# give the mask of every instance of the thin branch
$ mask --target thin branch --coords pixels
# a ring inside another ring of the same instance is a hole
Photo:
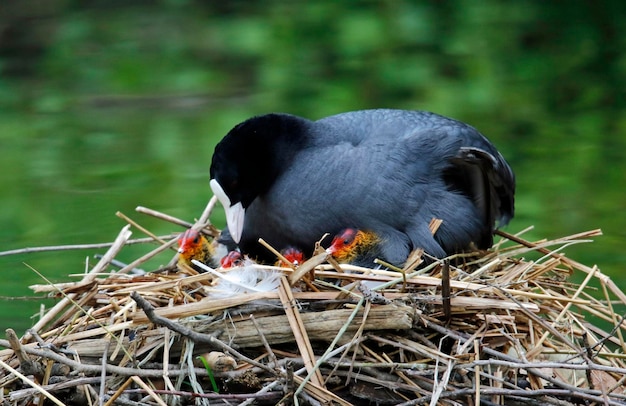
[[[60,406],[65,406],[63,402],[62,402],[57,398],[39,385],[27,377],[4,362],[4,361],[0,360],[0,366],[12,373],[18,377],[26,384],[32,387],[36,390],[54,403]]]
[[[149,320],[154,324],[163,326],[184,336],[196,343],[205,343],[221,349],[250,364],[263,369],[275,375],[275,371],[269,367],[245,356],[213,336],[196,332],[188,328],[163,317],[157,315],[153,306],[136,292],[132,292],[130,296],[145,313]]]
[[[534,390],[530,389],[516,390],[486,387],[481,387],[481,395],[497,395],[505,398],[516,396],[520,397],[524,399],[531,398],[551,396],[560,399],[564,398],[585,400],[611,406],[624,406],[623,402],[613,400],[603,397],[599,390],[596,395],[581,392],[561,389],[538,389]],[[465,388],[457,390],[443,392],[439,399],[456,399],[474,395],[474,388]],[[397,406],[403,406],[424,405],[429,403],[432,398],[432,394],[421,398],[398,404]],[[542,404],[548,402],[550,398],[542,398]],[[562,405],[562,402],[554,402],[554,404]]]
[[[249,318],[250,318],[259,334],[259,336],[264,347],[267,352],[270,359],[271,363],[275,368],[279,365],[276,357],[264,334],[256,320],[253,314],[250,314]]]
[[[105,243],[79,244],[69,245],[44,246],[40,247],[30,247],[0,252],[0,257],[5,256],[25,254],[47,252],[60,251],[81,250],[105,248],[109,248],[115,244],[115,242],[107,242]],[[126,241],[126,245],[142,244],[155,242],[153,238],[139,238],[137,239],[130,239]],[[176,237],[175,233],[167,235],[159,236],[157,238],[164,240],[169,240]]]
[[[181,391],[163,390],[152,389],[151,391],[156,394],[195,398],[213,399],[232,400],[242,400],[246,399],[261,400],[268,400],[280,398],[283,394],[280,392],[271,392],[267,391],[263,392],[259,391],[254,393],[221,394],[215,393],[202,393]],[[143,389],[128,389],[123,392],[129,394],[139,394],[148,393]],[[275,380],[273,387],[277,386],[279,382]]]
[[[471,368],[474,366],[502,366],[510,368],[525,369],[533,368],[542,369],[564,369],[590,371],[602,371],[616,374],[622,376],[626,376],[626,368],[615,367],[589,362],[582,364],[577,364],[561,362],[517,362],[490,358],[492,359],[476,360],[466,364],[459,365],[459,367],[467,368]]]
[[[78,386],[95,384],[99,382],[100,378],[96,377],[82,377],[80,378],[69,378],[67,380],[53,384],[46,385],[42,385],[41,388],[51,393],[62,390],[73,388]],[[40,391],[34,388],[25,389],[15,390],[9,394],[11,401],[18,402],[24,399],[30,398]]]

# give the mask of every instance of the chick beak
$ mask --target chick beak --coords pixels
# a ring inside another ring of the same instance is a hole
[[[181,254],[185,251],[187,244],[187,242],[185,238],[184,237],[183,239],[184,235],[181,235],[179,238],[178,243],[179,247],[177,251],[180,255]]]
[[[214,179],[210,179],[210,186],[213,192],[223,206],[225,210],[227,223],[229,231],[235,243],[239,243],[241,238],[244,224],[245,210],[241,202],[232,205],[230,199],[226,194],[220,184]]]

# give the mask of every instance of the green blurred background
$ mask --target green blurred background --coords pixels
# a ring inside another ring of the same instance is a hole
[[[108,1],[24,0],[3,2],[0,17],[0,251],[27,247],[112,241],[125,223],[113,214],[120,209],[157,234],[182,230],[178,227],[134,213],[136,205],[144,205],[190,221],[199,216],[209,197],[208,170],[213,146],[235,124],[255,114],[281,110],[315,119],[343,111],[381,107],[429,110],[471,123],[498,145],[518,175],[516,217],[506,230],[516,232],[534,224],[527,239],[554,238],[601,227],[605,234],[592,243],[568,248],[568,255],[589,265],[596,264],[624,287],[626,227],[624,182],[626,175],[626,3],[619,1],[579,2],[509,1],[262,1]],[[52,300],[18,298],[33,295],[26,286],[43,282],[30,266],[54,281],[74,280],[98,250],[0,256],[0,332],[10,326],[22,333],[41,304],[52,305]],[[154,246],[137,246],[123,250],[118,259],[129,262]],[[154,266],[170,261],[173,252],[153,260]],[[224,223],[219,212],[214,220],[221,227]]]

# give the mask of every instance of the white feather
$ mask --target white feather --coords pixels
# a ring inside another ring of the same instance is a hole
[[[196,260],[191,260],[195,265],[219,278],[214,288],[217,289],[213,296],[218,297],[227,297],[245,293],[256,292],[270,292],[276,290],[280,284],[280,278],[283,274],[279,271],[263,269],[254,264],[247,263],[245,266],[234,268],[227,273],[222,273],[215,270]]]

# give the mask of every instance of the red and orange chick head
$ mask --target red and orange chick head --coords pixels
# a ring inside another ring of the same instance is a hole
[[[353,228],[346,228],[334,237],[327,251],[337,262],[344,263],[350,263],[361,257],[365,256],[373,250],[378,241],[378,237],[373,232],[360,230]]]
[[[195,259],[205,264],[212,264],[214,248],[209,241],[203,234],[196,230],[192,229],[189,229],[179,236],[178,243],[179,262],[183,262],[190,266],[192,266],[191,260]]]
[[[244,258],[242,254],[238,251],[230,251],[229,253],[220,260],[221,267],[224,268],[229,268],[243,265],[244,261]]]
[[[280,251],[282,256],[286,259],[292,264],[296,266],[301,265],[304,261],[304,256],[303,252],[299,249],[294,247],[288,247]],[[280,260],[276,264],[277,266],[286,267],[291,267],[291,265],[284,262]]]

